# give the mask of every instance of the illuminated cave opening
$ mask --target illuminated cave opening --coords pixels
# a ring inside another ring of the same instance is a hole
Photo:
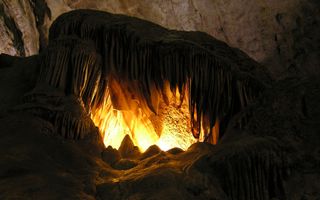
[[[171,90],[168,81],[164,85],[164,92],[160,93],[155,89],[151,91],[151,95],[154,106],[154,111],[151,111],[139,93],[137,88],[135,88],[135,84],[123,84],[123,81],[117,81],[113,78],[109,78],[109,84],[103,104],[98,107],[91,116],[94,122],[99,128],[104,140],[106,146],[111,146],[115,148],[119,148],[124,137],[128,134],[135,145],[139,147],[140,151],[144,151],[149,147],[154,144],[164,151],[177,147],[186,150],[192,144],[198,141],[204,141],[204,130],[202,130],[199,138],[194,138],[191,132],[189,105],[188,95],[186,95],[187,89],[181,94],[177,87]],[[218,129],[215,125],[213,132],[214,138],[218,138]]]
[[[192,144],[196,142],[207,142],[215,145],[223,135],[229,121],[234,115],[244,108],[264,90],[266,77],[262,68],[254,61],[240,51],[232,48],[204,33],[169,30],[155,24],[136,18],[96,11],[84,10],[79,10],[75,12],[69,12],[59,17],[51,26],[49,36],[49,44],[45,52],[41,54],[41,65],[38,84],[43,85],[47,84],[60,90],[66,95],[74,95],[83,108],[85,114],[74,116],[67,112],[58,112],[50,117],[63,136],[79,139],[87,133],[93,123],[99,128],[106,146],[119,147],[125,135],[129,135],[135,145],[143,152],[151,145],[156,144],[163,150],[178,147],[185,150]]]

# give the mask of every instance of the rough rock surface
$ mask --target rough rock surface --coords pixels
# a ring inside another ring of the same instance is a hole
[[[14,53],[11,55],[28,56],[33,55],[38,53],[39,47],[39,34],[38,30],[36,26],[36,21],[35,16],[29,1],[16,1],[4,0],[0,2],[1,24],[6,26],[2,26],[3,32],[1,32],[1,37],[4,32],[7,39],[9,39],[2,48],[9,50],[8,54],[9,53]],[[1,53],[8,53],[2,50],[1,50]],[[12,46],[10,45],[10,41],[12,42]],[[16,54],[13,52],[16,51]]]
[[[112,102],[118,109],[133,109],[134,104],[128,104],[126,108],[119,106],[123,99],[129,102],[138,102],[145,113],[152,112],[158,114],[159,100],[167,99],[167,105],[176,100],[169,98],[167,82],[169,85],[169,90],[173,93],[176,89],[182,94],[179,101],[183,102],[184,94],[189,101],[188,110],[191,116],[189,120],[193,136],[198,139],[203,134],[204,140],[214,143],[217,134],[212,129],[217,119],[220,119],[220,131],[222,135],[228,122],[228,116],[233,115],[254,100],[265,88],[269,86],[271,81],[267,70],[238,49],[231,48],[226,44],[202,32],[192,32],[169,30],[150,22],[133,17],[92,10],[79,10],[66,13],[57,18],[50,28],[48,49],[43,53],[38,84],[45,83],[61,89],[68,94],[72,94],[79,97],[93,114],[109,106],[102,103],[102,100],[110,95]],[[126,97],[122,97],[113,80],[121,81]]]
[[[225,134],[220,143],[214,146],[206,143],[196,143],[183,153],[173,149],[167,152],[159,151],[154,147],[148,153],[131,155],[124,152],[104,148],[97,129],[91,126],[92,122],[87,118],[85,107],[78,99],[76,94],[66,94],[63,90],[37,82],[40,69],[39,59],[43,62],[43,57],[36,56],[25,58],[19,58],[1,55],[0,60],[0,170],[0,199],[169,199],[198,199],[235,200],[284,199],[297,200],[306,199],[317,200],[320,196],[320,186],[318,181],[320,176],[319,136],[320,126],[320,83],[315,71],[313,77],[290,78],[275,82],[261,94],[259,98],[231,119]],[[56,121],[55,113],[61,114],[61,120]],[[124,143],[133,144],[127,137]],[[30,93],[34,86],[38,86]],[[73,88],[77,88],[81,83]],[[85,128],[80,128],[83,124]],[[136,149],[131,145],[131,149]]]
[[[320,187],[318,182],[320,161],[319,152],[319,105],[314,106],[314,99],[319,99],[319,84],[312,84],[311,89],[308,81],[301,82],[290,89],[282,88],[293,84],[288,81],[277,87],[278,92],[269,94],[268,98],[276,100],[270,100],[262,101],[256,105],[255,115],[259,118],[267,116],[263,121],[253,118],[250,125],[243,133],[238,128],[236,134],[215,146],[203,143],[194,144],[187,151],[174,155],[168,152],[160,152],[147,156],[143,154],[139,157],[130,157],[122,159],[112,166],[103,162],[98,152],[89,152],[95,143],[89,146],[85,146],[78,141],[68,140],[56,136],[54,128],[51,123],[29,114],[21,113],[2,114],[0,121],[1,132],[0,137],[1,158],[0,163],[0,199],[124,199],[215,199],[219,200],[236,199],[288,199],[292,200],[311,199],[316,200],[320,195]],[[305,104],[288,104],[286,100],[297,102],[303,99],[302,92],[306,97]],[[294,116],[294,123],[285,120],[289,116]],[[307,111],[305,116],[296,118],[306,112],[304,107],[313,109]],[[281,111],[274,115],[274,109]],[[287,107],[291,112],[285,113]],[[294,96],[299,93],[299,99]],[[292,105],[295,109],[291,110]]]
[[[320,6],[318,0],[289,0],[279,1],[275,0],[269,1],[264,0],[258,1],[244,0],[215,0],[187,0],[155,0],[151,1],[145,0],[95,0],[91,1],[81,0],[70,0],[14,1],[0,0],[0,7],[5,8],[0,13],[0,28],[2,45],[0,48],[0,52],[15,55],[22,55],[24,50],[26,56],[38,53],[40,43],[45,44],[45,38],[52,21],[64,12],[81,8],[97,9],[114,13],[121,13],[146,19],[169,28],[184,30],[193,30],[204,31],[234,47],[239,48],[257,61],[267,66],[275,77],[280,78],[285,77],[289,74],[303,73],[310,74],[319,73],[319,48]]]

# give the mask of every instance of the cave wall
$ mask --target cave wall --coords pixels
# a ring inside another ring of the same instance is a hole
[[[221,144],[214,147],[201,143],[195,145],[187,152],[179,155],[180,161],[172,157],[171,153],[162,153],[152,158],[146,158],[147,153],[141,156],[144,160],[139,164],[124,157],[111,164],[107,150],[103,151],[102,158],[106,163],[102,162],[100,156],[101,149],[97,147],[93,156],[82,153],[100,141],[96,130],[88,140],[68,141],[54,136],[61,133],[64,138],[71,137],[54,123],[33,114],[15,112],[8,116],[1,113],[0,122],[1,137],[0,166],[0,176],[3,180],[0,185],[0,199],[7,197],[48,197],[60,199],[109,199],[113,197],[117,199],[146,198],[156,194],[158,199],[231,199],[258,199],[257,194],[262,199],[286,199],[315,199],[319,197],[319,186],[318,182],[320,161],[319,136],[319,79],[315,79],[311,82],[294,79],[278,83],[277,86],[266,91],[253,106],[246,110],[234,122],[235,126],[230,128],[230,134]],[[269,19],[260,23],[261,29],[253,29],[263,14],[246,11],[241,28],[241,18],[234,14],[227,15],[223,19],[233,16],[223,30],[227,36],[228,25],[234,29],[234,36],[227,39],[215,32],[209,33],[237,47],[230,38],[252,39],[258,35],[261,40],[246,42],[238,46],[271,69],[275,77],[282,77],[288,74],[286,70],[294,74],[301,70],[309,74],[317,72],[319,54],[317,30],[316,1],[289,1],[284,1],[288,4],[274,2],[273,5],[283,5],[292,16],[287,14],[275,15],[268,14]],[[99,1],[99,5],[93,1],[89,3],[74,2],[68,5],[63,1],[0,1],[1,48],[4,53],[25,56],[36,54],[45,43],[46,33],[50,24],[60,13],[76,8],[101,8],[110,11],[127,13],[144,18],[150,13],[156,22],[157,12],[148,6],[138,13],[139,7],[132,7],[133,1],[126,3]],[[36,56],[26,63],[15,60],[21,68],[10,68],[1,64],[0,89],[8,85],[16,87],[16,80],[22,80],[26,86],[17,88],[18,92],[11,96],[18,96],[34,84],[31,80],[30,66],[37,66]],[[191,21],[184,22],[186,15],[181,15],[181,22],[179,16],[169,9],[166,21],[159,17],[161,24],[168,27],[175,26],[180,29],[192,28],[194,18],[190,17]],[[47,101],[61,103],[61,110],[73,109],[77,113],[64,117],[57,117],[59,123],[69,124],[73,116],[78,113],[79,106],[73,98],[58,101],[50,97]],[[262,59],[244,47],[249,44],[259,46],[266,45],[264,50],[256,51],[270,59]],[[240,132],[237,125],[241,118],[251,114],[252,119],[246,129]],[[275,29],[280,28],[279,35],[263,35],[261,31],[273,33],[269,25]],[[236,13],[242,7],[229,3],[230,7],[223,7],[230,13],[232,4]],[[125,167],[133,169],[123,174],[114,171]],[[252,14],[253,25],[245,16]],[[212,23],[214,18],[208,18],[212,13],[208,11],[206,17]],[[245,6],[244,11],[250,8],[249,0]],[[173,13],[178,22],[171,21]],[[38,102],[47,103],[44,99],[40,98]],[[36,92],[48,91],[46,87]],[[278,44],[271,48],[273,40]],[[273,12],[278,9],[267,7]],[[210,4],[202,5],[208,9]],[[300,19],[294,17],[298,12]],[[16,100],[7,98],[6,102]],[[292,29],[288,24],[295,24]],[[26,104],[32,108],[33,104]],[[202,27],[208,28],[209,24]]]
[[[0,53],[15,55],[27,56],[36,54],[42,46],[45,46],[48,30],[54,19],[63,13],[75,9],[86,8],[102,10],[114,13],[120,13],[149,20],[171,29],[204,31],[234,47],[239,48],[257,61],[267,66],[275,78],[282,78],[290,74],[320,74],[319,66],[320,48],[320,38],[318,34],[320,27],[320,3],[316,0],[286,0],[282,1],[272,0],[260,0],[256,1],[246,0],[154,0],[93,0],[89,1],[83,0],[0,0],[0,24],[1,42]]]

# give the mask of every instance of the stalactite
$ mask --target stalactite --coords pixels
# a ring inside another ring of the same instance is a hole
[[[90,133],[94,126],[89,117],[78,117],[74,116],[70,113],[66,112],[55,112],[54,116],[52,121],[57,130],[57,134],[58,133],[63,137],[69,139],[76,139],[74,140],[83,139],[86,135],[86,134]]]
[[[201,130],[205,130],[204,134],[209,141],[213,141],[211,131],[218,119],[225,120],[248,105],[267,85],[267,76],[259,80],[255,75],[264,74],[255,68],[261,67],[242,53],[232,49],[225,44],[203,33],[195,32],[171,31],[149,22],[135,18],[119,15],[113,15],[108,13],[88,10],[79,10],[75,12],[70,12],[59,17],[53,24],[50,30],[48,51],[44,55],[40,81],[48,80],[51,85],[68,89],[67,86],[71,84],[71,93],[80,96],[91,111],[101,104],[108,86],[108,78],[113,77],[127,83],[137,82],[136,88],[130,87],[134,92],[140,94],[142,104],[146,104],[148,109],[153,112],[157,113],[157,105],[156,96],[160,94],[163,99],[167,99],[165,81],[169,82],[171,92],[175,93],[177,88],[181,95],[181,102],[187,94],[190,103],[191,125],[194,136],[198,138]],[[62,38],[71,36],[80,38],[68,41]]]
[[[37,116],[52,123],[55,128],[56,128],[55,132],[63,137],[67,139],[72,139],[77,140],[82,139],[94,130],[95,126],[89,116],[82,114],[79,115],[79,113],[68,111],[68,109],[60,107],[62,101],[60,97],[47,96],[43,94],[32,93],[28,95],[24,98],[25,104],[21,106],[14,108],[18,111],[22,112],[21,111],[32,114],[32,115]]]
[[[250,136],[251,138],[246,137],[232,142],[228,144],[223,144],[215,149],[211,156],[207,157],[205,156],[194,163],[190,169],[191,170],[195,169],[204,172],[217,175],[223,189],[230,199],[235,200],[265,200],[279,197],[284,200],[284,190],[283,186],[287,171],[288,171],[288,164],[285,158],[286,154],[283,149],[283,144],[276,140],[271,138],[263,138]]]

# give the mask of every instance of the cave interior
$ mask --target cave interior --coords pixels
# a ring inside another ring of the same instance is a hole
[[[234,48],[204,32],[175,30],[136,17],[88,9],[79,9],[62,14],[56,18],[49,29],[46,42],[43,31],[39,53],[27,56],[18,44],[14,47],[24,53],[19,56],[3,52],[0,56],[0,199],[193,199],[238,200],[297,199],[316,200],[320,198],[320,93],[319,70],[315,67],[314,73],[293,74],[290,70],[284,78],[275,77],[268,67],[256,61],[239,48]],[[43,19],[39,18],[38,27],[43,23]],[[51,15],[49,10],[44,9],[47,15]],[[39,1],[37,5],[47,6]]]

